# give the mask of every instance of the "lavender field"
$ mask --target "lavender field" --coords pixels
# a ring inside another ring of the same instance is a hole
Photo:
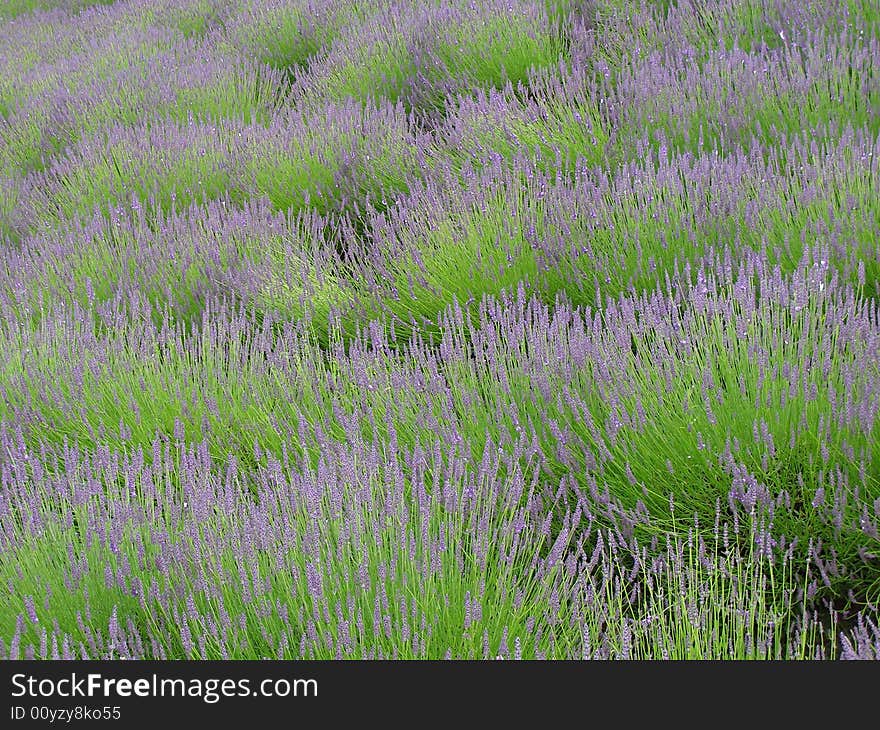
[[[880,659],[880,5],[870,0],[6,0],[0,14],[0,659],[322,659]]]

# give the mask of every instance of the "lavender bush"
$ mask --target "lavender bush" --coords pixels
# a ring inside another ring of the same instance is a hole
[[[352,3],[348,0],[119,0],[112,2],[16,2],[0,10],[0,579],[0,658],[611,658],[880,659],[880,209],[879,13],[872,2],[534,0]]]

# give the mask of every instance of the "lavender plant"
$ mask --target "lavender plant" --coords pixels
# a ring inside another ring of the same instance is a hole
[[[618,78],[612,105],[617,115],[618,140],[623,158],[634,146],[634,140],[646,135],[675,150],[734,150],[755,138],[767,144],[809,130],[823,130],[828,124],[865,126],[874,134],[878,129],[878,88],[875,81],[880,50],[876,40],[845,33],[839,36],[816,34],[801,43],[789,43],[777,50],[746,53],[735,46],[731,49],[720,48],[705,58],[693,52],[661,55],[657,53],[633,63],[631,72]]]
[[[225,35],[233,46],[277,69],[290,70],[306,65],[312,56],[326,51],[334,40],[350,25],[361,23],[390,4],[383,0],[376,2],[361,2],[318,0],[274,0],[269,3],[243,2],[236,4],[223,23]]]
[[[415,172],[419,156],[411,121],[400,107],[387,104],[363,107],[349,103],[300,112],[283,110],[274,114],[266,127],[253,119],[248,123],[230,116],[219,121],[159,119],[133,127],[117,124],[106,128],[103,133],[84,140],[57,157],[31,188],[22,206],[34,229],[62,221],[88,217],[97,209],[107,215],[110,209],[124,205],[139,206],[164,213],[191,203],[224,198],[240,204],[250,197],[266,197],[279,210],[297,210],[310,205],[324,212],[361,200],[368,194],[380,199],[384,192],[405,189],[408,175]]]
[[[0,20],[7,20],[28,13],[41,10],[50,10],[56,8],[62,8],[66,10],[75,12],[81,9],[109,3],[114,0],[9,0],[0,11]]]
[[[559,51],[543,6],[535,3],[482,1],[478,2],[438,2],[412,4],[398,3],[378,12],[336,39],[325,54],[298,75],[298,84],[306,94],[338,98],[375,99],[377,95],[400,101],[432,118],[443,111],[447,95],[466,88],[500,86],[525,80],[530,69],[556,63]]]
[[[117,295],[135,290],[160,311],[167,307],[179,321],[200,321],[202,308],[209,296],[227,295],[238,301],[252,302],[260,311],[283,312],[286,318],[313,318],[317,327],[322,314],[326,330],[330,306],[341,306],[345,289],[334,290],[332,281],[344,286],[334,273],[337,236],[332,233],[333,222],[315,213],[284,214],[273,210],[266,199],[257,199],[240,208],[223,199],[155,219],[139,204],[114,209],[112,222],[99,215],[84,223],[72,223],[65,233],[54,230],[27,237],[21,246],[3,251],[5,305],[19,317],[38,323],[43,313],[63,306],[87,309],[112,303]]]
[[[137,35],[127,28],[124,35],[111,41],[116,48],[114,54],[107,54],[104,60],[112,64],[120,52],[126,60],[111,70],[102,66],[101,57],[89,46],[80,55],[78,61],[87,67],[81,70],[72,67],[74,61],[69,57],[62,63],[40,68],[39,77],[30,83],[39,90],[11,89],[18,99],[0,130],[0,158],[9,169],[43,169],[50,165],[50,160],[85,139],[101,134],[115,123],[130,127],[158,117],[167,117],[184,122],[192,117],[218,122],[228,118],[250,121],[253,117],[266,124],[285,92],[281,75],[236,54],[218,55],[211,47],[211,41],[174,41],[174,34],[151,27]]]
[[[510,83],[502,89],[479,90],[475,95],[463,95],[436,134],[438,150],[433,155],[445,161],[450,159],[460,164],[481,165],[489,155],[498,153],[511,162],[517,156],[532,156],[538,168],[544,171],[573,166],[578,162],[596,166],[604,161],[607,134],[600,110],[594,101],[596,95],[590,79],[579,69],[568,70],[564,67],[551,74],[546,69],[533,74],[527,86],[519,88],[518,94]]]

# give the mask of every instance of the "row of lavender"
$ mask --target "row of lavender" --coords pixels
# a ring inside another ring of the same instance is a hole
[[[715,2],[377,3],[164,0],[22,16],[0,25],[0,186],[0,441],[1,575],[14,599],[0,617],[3,656],[847,656],[880,656],[877,621],[880,464],[878,459],[877,164],[880,127],[877,16],[869,3]]]
[[[101,312],[109,331],[97,337],[90,311],[52,312],[36,332],[4,332],[21,359],[9,381],[31,397],[1,428],[2,546],[7,587],[19,599],[9,653],[76,656],[506,656],[813,656],[837,650],[872,658],[880,648],[875,614],[861,614],[840,638],[806,607],[843,595],[858,603],[877,591],[880,507],[877,431],[880,388],[878,311],[812,258],[786,278],[757,255],[731,275],[710,272],[678,295],[626,298],[600,312],[541,304],[521,291],[511,300],[484,303],[476,323],[454,308],[447,311],[438,348],[417,340],[397,349],[374,327],[327,357],[307,329],[288,320],[276,324],[218,304],[196,332],[154,318],[134,292]],[[79,426],[60,435],[52,430],[63,422]]]
[[[130,651],[173,655],[182,644],[189,655],[213,655],[169,627],[191,628],[174,610],[183,598],[221,612],[207,617],[188,606],[202,628],[248,603],[249,585],[232,567],[250,562],[273,597],[286,595],[284,647],[249,636],[213,646],[219,656],[251,651],[357,655],[366,647],[430,657],[438,646],[395,645],[401,634],[372,621],[347,646],[323,645],[337,620],[348,627],[381,596],[360,593],[339,570],[381,575],[402,555],[417,562],[391,579],[404,594],[414,584],[438,591],[417,604],[440,612],[398,615],[442,629],[449,648],[465,652],[467,623],[440,627],[448,612],[438,601],[454,589],[434,572],[447,569],[482,605],[485,580],[498,580],[495,618],[557,604],[562,586],[539,583],[541,560],[574,559],[567,541],[609,530],[636,553],[660,535],[679,535],[683,525],[730,522],[733,555],[755,554],[777,566],[792,607],[824,599],[876,600],[880,513],[880,459],[876,438],[880,390],[880,324],[875,303],[864,301],[816,256],[808,256],[789,278],[757,254],[728,274],[717,265],[674,294],[624,298],[600,311],[545,306],[521,290],[513,300],[483,303],[476,322],[454,307],[446,312],[436,348],[417,338],[400,349],[375,325],[348,345],[335,338],[329,355],[300,324],[263,318],[217,303],[206,310],[199,329],[159,317],[133,288],[108,305],[46,312],[37,331],[7,322],[4,370],[3,553],[17,560],[6,568],[10,592],[42,603],[42,622],[17,624],[18,641],[35,641],[59,605],[76,606],[54,637],[83,636],[78,624],[99,589],[104,613],[84,624],[102,632],[114,607],[134,623],[120,634]],[[641,603],[654,566],[639,584],[614,587],[615,622],[659,607]],[[330,598],[319,635],[311,636],[307,614],[287,626],[287,612]],[[514,577],[557,597],[517,604]],[[582,650],[578,645],[540,648],[547,656]],[[489,632],[495,642],[515,627],[498,624]],[[733,607],[718,620],[732,632]],[[574,564],[568,578],[592,579]],[[565,629],[582,640],[583,622]],[[526,515],[540,534],[523,533]],[[392,509],[419,510],[418,515],[390,515]],[[459,569],[476,557],[475,575]],[[488,511],[474,515],[473,499]]]
[[[223,295],[254,305],[261,313],[311,321],[324,338],[333,319],[351,334],[359,324],[378,317],[392,323],[401,340],[417,329],[436,329],[436,318],[453,300],[476,305],[484,295],[497,296],[523,282],[547,303],[562,295],[573,303],[597,306],[628,291],[648,292],[703,263],[723,259],[728,268],[757,251],[789,273],[810,249],[822,252],[823,263],[868,296],[877,294],[880,258],[876,232],[880,226],[880,138],[868,130],[847,128],[833,134],[805,135],[777,148],[759,144],[725,155],[660,152],[609,173],[579,164],[569,176],[551,172],[528,158],[490,156],[479,165],[437,164],[429,180],[411,183],[408,193],[366,204],[357,217],[319,208],[305,186],[284,187],[285,179],[258,165],[252,168],[286,199],[280,213],[270,199],[239,196],[225,183],[245,166],[228,166],[227,180],[214,185],[218,200],[161,211],[154,201],[113,204],[107,196],[107,211],[68,225],[29,234],[20,244],[0,250],[0,300],[8,318],[39,318],[39,311],[60,304],[101,304],[134,287],[152,301],[166,303],[179,318],[198,322],[207,297]],[[370,120],[371,129],[392,135],[406,120],[390,107]],[[381,167],[375,164],[347,171],[379,195]],[[33,191],[43,210],[66,188],[46,182]],[[100,177],[101,168],[83,166],[75,194]],[[144,155],[159,170],[182,162],[181,154],[160,159]],[[413,143],[406,152],[414,165],[428,153]],[[369,160],[377,164],[390,147],[375,143]],[[132,134],[119,148],[129,150],[144,138]],[[300,174],[303,181],[317,183],[317,175]]]
[[[166,209],[172,196],[180,202],[218,196],[224,189],[241,198],[267,196],[278,209],[311,204],[344,209],[409,188],[428,169],[449,159],[460,163],[492,153],[538,155],[549,169],[579,158],[591,165],[641,158],[643,144],[699,153],[717,148],[726,153],[755,139],[771,146],[803,132],[852,126],[878,132],[878,39],[847,22],[846,14],[817,27],[789,20],[776,43],[746,50],[721,44],[701,52],[698,45],[675,44],[622,57],[612,76],[596,50],[606,39],[584,21],[572,24],[566,39],[577,46],[572,66],[557,67],[556,55],[564,45],[549,15],[533,4],[484,3],[359,7],[364,18],[313,44],[309,62],[288,73],[263,65],[249,53],[241,28],[261,29],[246,12],[188,38],[164,25],[132,23],[130,3],[121,3],[126,21],[110,24],[102,54],[72,29],[59,59],[36,40],[6,57],[7,79],[0,103],[3,170],[9,173],[4,192],[7,234],[17,239],[38,228],[91,214],[95,208],[153,198]],[[322,10],[310,8],[308,16],[332,29],[350,9],[334,2]],[[263,27],[262,43],[289,29],[277,19]],[[472,95],[474,90],[499,88],[506,81],[522,89]],[[366,111],[344,99],[369,102]],[[276,7],[306,13],[295,4]]]

